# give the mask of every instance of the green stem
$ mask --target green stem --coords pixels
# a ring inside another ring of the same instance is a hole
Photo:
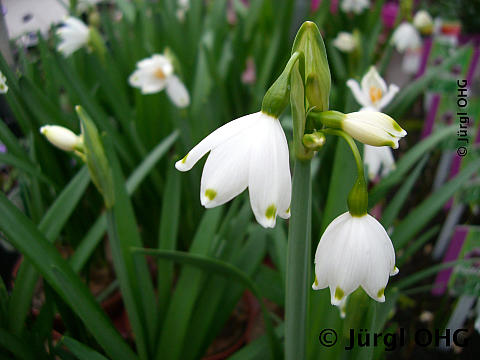
[[[347,202],[350,213],[354,216],[363,216],[367,213],[368,203],[368,193],[365,179],[363,162],[355,142],[352,137],[343,131],[332,129],[323,129],[322,132],[328,134],[339,136],[345,140],[349,146],[355,159],[358,175],[354,185],[348,197]]]
[[[285,310],[285,360],[291,360],[306,359],[306,341],[308,298],[311,278],[310,274],[311,262],[311,181],[310,172],[311,162],[297,159],[294,168],[291,210],[291,216],[289,228],[287,266]]]

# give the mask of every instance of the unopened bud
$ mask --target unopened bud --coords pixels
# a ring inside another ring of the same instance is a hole
[[[70,130],[61,126],[53,125],[46,125],[40,128],[40,133],[45,136],[50,143],[59,148],[65,151],[70,151],[79,150],[83,147],[83,143],[82,138],[74,133]]]
[[[324,134],[320,132],[316,132],[309,134],[305,134],[303,137],[303,145],[307,148],[314,151],[318,151],[325,143],[326,139]]]

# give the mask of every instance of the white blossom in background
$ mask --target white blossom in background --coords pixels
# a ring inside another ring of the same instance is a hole
[[[362,107],[380,111],[387,105],[388,105],[399,91],[399,87],[394,84],[390,84],[387,88],[387,85],[374,66],[373,65],[363,77],[360,84],[355,80],[351,79],[347,80],[347,85],[351,90],[356,100]]]
[[[359,14],[365,10],[366,9],[370,7],[370,1],[368,0],[342,0],[341,4],[341,8],[343,12],[353,12],[357,14]]]
[[[70,56],[74,52],[83,47],[87,45],[89,38],[90,32],[88,27],[80,20],[73,17],[69,17],[64,21],[64,25],[57,30],[56,34],[60,37],[61,41],[58,45],[56,49],[60,52],[66,57]]]
[[[423,33],[423,32],[428,33],[432,31],[434,26],[432,17],[431,16],[426,10],[419,10],[415,15],[413,19],[413,24],[417,29]]]
[[[70,130],[64,127],[55,125],[45,125],[40,128],[40,133],[45,136],[50,143],[64,151],[72,151],[76,150],[80,146],[82,146],[83,142],[82,137],[77,135]]]
[[[381,112],[366,110],[346,114],[341,124],[342,130],[344,131],[357,140],[365,144],[376,146],[389,146],[395,149],[399,146],[398,141],[407,134],[405,130],[400,127],[391,117]]]
[[[104,0],[77,0],[76,10],[81,13],[85,12],[86,11],[90,8]],[[72,1],[69,2],[72,3]]]
[[[262,112],[258,112],[241,117],[226,124],[216,130],[205,138],[197,145],[181,160],[176,163],[175,167],[181,171],[189,171],[197,161],[210,151],[202,173],[200,196],[201,204],[207,208],[219,206],[229,201],[241,193],[248,187],[251,207],[258,223],[267,229],[275,226],[277,215],[285,219],[290,218],[291,180],[288,145],[284,132],[278,119]]]
[[[174,69],[172,63],[169,58],[163,55],[156,54],[140,61],[136,65],[137,69],[131,74],[128,80],[131,86],[141,89],[142,94],[151,94],[159,92],[165,89],[169,98],[177,107],[182,108],[187,107],[190,103],[190,97],[188,91],[185,86],[181,81],[174,73]]]
[[[399,90],[398,86],[394,84],[387,85],[384,80],[379,74],[375,67],[372,66],[368,72],[363,77],[360,84],[356,81],[352,79],[347,80],[347,85],[351,90],[356,100],[362,107],[361,111],[380,111],[391,102]],[[389,172],[395,168],[395,163],[392,151],[389,146],[378,147],[364,144],[364,162],[367,166],[369,179],[372,180],[378,175],[382,177],[386,176]]]
[[[392,36],[392,41],[394,45],[398,52],[402,53],[409,49],[417,49],[422,45],[420,36],[416,28],[411,24],[407,22],[402,22],[394,32]]]
[[[391,240],[382,225],[374,218],[368,214],[358,217],[346,212],[338,217],[330,223],[321,238],[315,254],[315,280],[312,286],[314,290],[330,287],[331,300],[332,304],[340,307],[344,306],[346,297],[361,286],[372,299],[381,302],[385,301],[384,291],[390,277],[398,273],[398,268],[395,267],[395,253]]]
[[[8,89],[7,82],[6,84],[7,79],[6,78],[3,74],[4,73],[0,72],[0,94],[3,94],[7,93]]]
[[[190,0],[177,0],[177,9],[176,14],[179,21],[183,22],[185,21],[186,13],[189,10],[190,6]]]
[[[339,32],[337,36],[333,41],[333,45],[341,51],[344,52],[348,53],[354,51],[357,46],[357,43],[353,34],[346,32]]]

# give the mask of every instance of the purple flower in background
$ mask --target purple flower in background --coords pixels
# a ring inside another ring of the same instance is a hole
[[[7,151],[7,150],[6,146],[2,143],[0,141],[0,153],[6,153]]]
[[[321,0],[311,0],[311,11],[313,12],[317,10],[321,2]]]
[[[396,20],[399,9],[399,8],[398,4],[391,2],[389,2],[384,5],[381,12],[382,20],[384,26],[390,29],[394,27],[395,21]]]

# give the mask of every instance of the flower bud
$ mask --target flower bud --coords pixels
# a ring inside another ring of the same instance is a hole
[[[44,135],[50,143],[59,148],[65,151],[69,151],[80,150],[83,145],[82,137],[77,135],[70,130],[61,126],[53,125],[46,125],[40,128],[40,133]]]
[[[98,190],[103,196],[106,207],[111,208],[114,203],[114,190],[112,174],[99,133],[94,123],[89,116],[79,105],[75,109],[81,122],[82,135],[84,140],[84,149],[86,161],[92,181],[96,186]]]
[[[315,132],[311,134],[305,134],[303,137],[303,145],[307,148],[311,150],[317,151],[325,144],[326,140],[325,136],[323,133],[319,132]]]
[[[318,113],[312,113],[316,120],[319,120],[323,125],[335,129],[341,129],[355,139],[365,144],[373,146],[389,146],[395,149],[398,148],[398,141],[407,134],[405,130],[400,127],[390,116],[380,112],[367,110],[365,111],[355,112],[346,114],[336,111],[329,111]]]
[[[430,34],[433,30],[433,22],[432,18],[428,12],[424,10],[419,10],[415,15],[413,20],[413,24],[422,34],[426,34],[426,35]]]
[[[308,108],[315,107],[317,111],[324,111],[328,110],[329,104],[329,97],[331,85],[331,77],[324,43],[318,28],[315,23],[308,21],[303,23],[296,36],[292,50],[292,52],[301,52],[305,55],[304,78],[306,81],[306,95],[308,102]]]

